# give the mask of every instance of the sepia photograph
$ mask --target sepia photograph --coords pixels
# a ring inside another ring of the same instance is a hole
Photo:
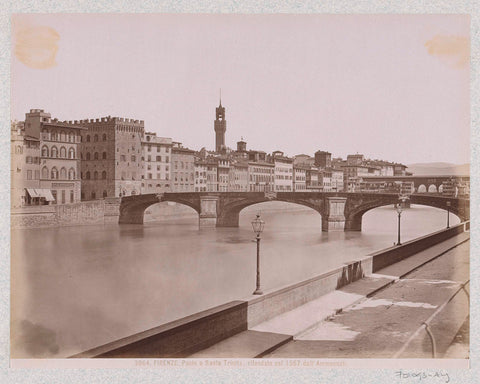
[[[318,367],[364,360],[359,366],[387,367],[402,361],[421,359],[435,368],[469,368],[470,356],[470,16],[465,14],[300,14],[130,14],[31,13],[11,15],[11,179],[10,216],[11,234],[10,365],[20,367],[90,364],[91,359],[134,366],[267,366]]]

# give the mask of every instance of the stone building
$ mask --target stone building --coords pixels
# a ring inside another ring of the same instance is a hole
[[[144,121],[131,119],[107,116],[101,118],[81,120],[77,123],[87,128],[82,134],[81,154],[82,158],[82,200],[92,200],[107,197],[119,197],[140,194],[143,173],[142,150],[142,139],[144,135]]]
[[[248,164],[249,188],[249,192],[274,192],[275,173],[274,168],[275,168],[274,164],[259,160],[260,161],[249,161]]]
[[[248,162],[244,161],[236,161],[231,167],[231,184],[228,191],[237,192],[248,192],[249,188],[248,168]]]
[[[324,151],[317,151],[314,158],[315,160],[314,165],[320,169],[331,168],[332,164],[331,157],[331,153]]]
[[[156,133],[146,132],[144,137],[142,140],[142,156],[143,166],[141,194],[170,192],[172,190],[171,183],[171,156],[172,138],[157,137]]]
[[[25,121],[18,126],[16,142],[21,142],[19,136],[23,136],[23,148],[22,152],[24,165],[19,168],[17,164],[15,169],[20,169],[22,183],[20,200],[15,196],[15,204],[28,205],[47,204],[68,204],[80,201],[81,191],[79,147],[81,139],[81,132],[86,130],[78,124],[66,121],[62,122],[51,118],[51,114],[39,109],[32,109],[25,116]],[[18,179],[13,181],[18,184]],[[19,150],[15,147],[15,152]]]
[[[221,192],[228,192],[229,190],[230,178],[230,162],[228,158],[223,156],[218,158],[217,159],[217,169],[218,173],[217,177],[218,183],[218,191]]]
[[[194,176],[195,168],[195,151],[182,147],[181,143],[177,142],[173,142],[171,151],[172,155],[171,160],[171,164],[172,192],[195,192],[195,180]]]
[[[207,192],[207,169],[208,165],[206,160],[200,158],[196,158],[195,161],[195,192]]]
[[[207,180],[207,192],[217,192],[218,190],[218,164],[216,159],[214,158],[209,158],[206,160],[207,170],[207,174],[206,172]]]
[[[280,151],[276,151],[272,153],[272,160],[274,164],[274,192],[289,192],[293,191],[293,160],[287,157]]]
[[[298,164],[300,165],[294,165],[293,168],[293,191],[296,192],[305,192],[306,190],[306,172],[311,168],[304,165]]]

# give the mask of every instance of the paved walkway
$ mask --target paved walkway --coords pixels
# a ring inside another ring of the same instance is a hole
[[[387,268],[281,315],[195,354],[189,357],[227,357],[238,358],[269,357],[340,358],[431,357],[431,341],[423,328],[414,339],[410,340],[415,332],[469,277],[469,233],[463,233]],[[444,354],[469,312],[465,293],[461,292],[432,322],[430,330],[437,336],[437,355]],[[394,355],[404,348],[400,356]],[[458,358],[465,358],[464,354]]]

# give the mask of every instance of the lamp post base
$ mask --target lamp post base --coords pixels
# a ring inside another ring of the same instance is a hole
[[[253,293],[253,295],[262,295],[263,293],[263,291],[259,288],[257,288]]]

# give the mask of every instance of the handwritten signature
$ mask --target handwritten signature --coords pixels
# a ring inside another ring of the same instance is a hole
[[[445,381],[445,383],[449,383],[450,381],[449,373],[436,371],[434,372],[428,372],[422,371],[412,372],[408,372],[400,370],[395,372],[396,377],[401,379],[405,379],[412,378],[417,379],[420,381],[424,379],[437,378],[443,378]]]

